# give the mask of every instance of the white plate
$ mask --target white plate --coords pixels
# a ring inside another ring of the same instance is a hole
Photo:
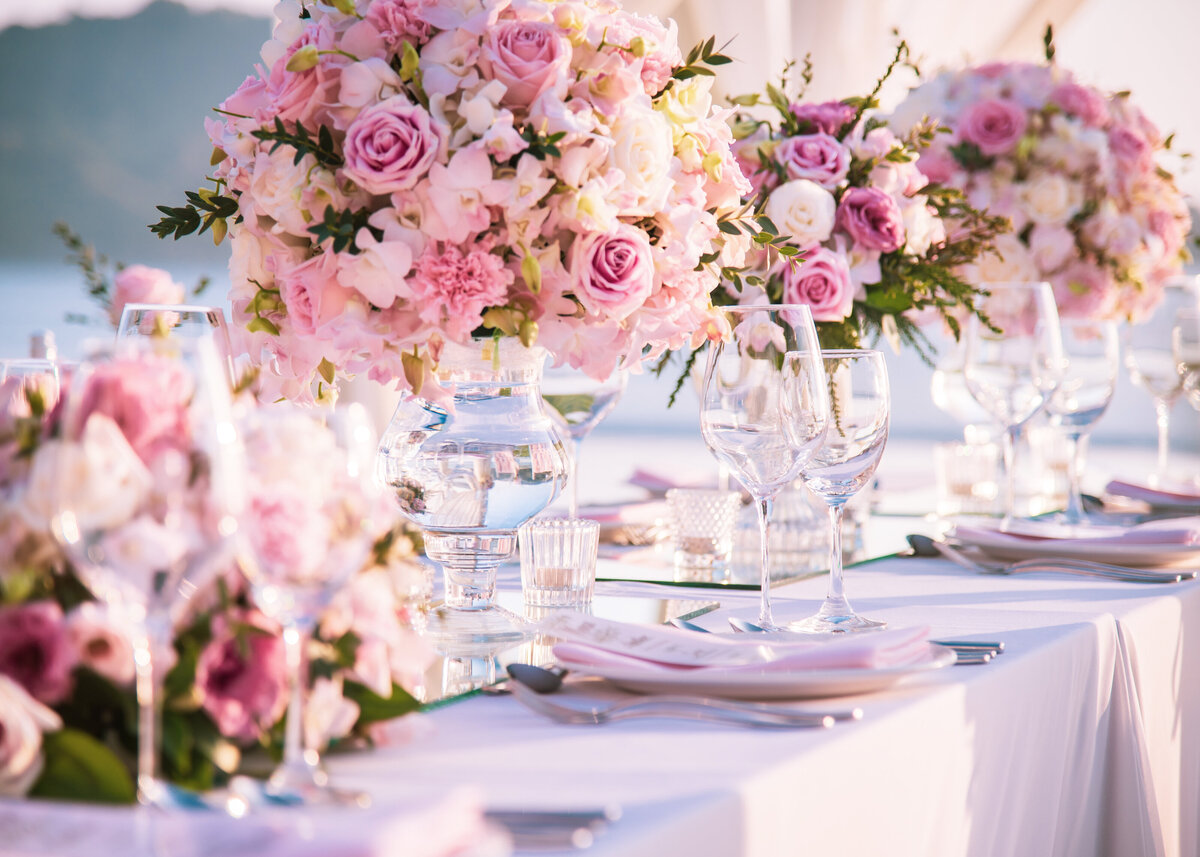
[[[952,530],[949,537],[951,541],[976,548],[991,557],[1006,561],[1018,561],[1028,559],[1084,559],[1142,568],[1195,567],[1200,564],[1200,546],[1175,544],[1103,544],[1093,540],[1051,539],[1031,539],[1019,542],[1007,535],[982,532],[971,532],[965,536]]]
[[[882,690],[915,676],[949,666],[957,660],[954,651],[940,646],[930,645],[928,661],[893,668],[818,670],[785,672],[749,671],[743,667],[732,670],[709,668],[698,670],[665,670],[659,673],[633,667],[577,664],[559,659],[560,665],[577,674],[601,677],[624,689],[640,693],[673,693],[735,699],[804,699],[843,696]]]

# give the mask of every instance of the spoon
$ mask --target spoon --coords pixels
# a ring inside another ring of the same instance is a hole
[[[912,550],[912,554],[917,557],[934,558],[940,557],[941,554],[931,537],[920,534],[910,534],[905,537]]]
[[[537,693],[546,694],[554,692],[561,688],[567,670],[552,670],[528,664],[515,663],[507,665],[507,671],[510,677]]]
[[[710,633],[707,629],[689,621],[681,618],[676,617],[669,620],[668,623],[674,627],[685,630],[703,633]]]

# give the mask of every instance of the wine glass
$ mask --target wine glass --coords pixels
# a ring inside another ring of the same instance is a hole
[[[965,332],[964,378],[971,394],[1003,430],[1003,454],[1006,477],[1005,514],[1001,529],[1012,526],[1015,507],[1015,454],[1016,440],[1023,426],[1041,410],[1059,383],[1063,367],[1062,339],[1053,291],[1047,282],[985,284],[986,293],[978,305],[986,320],[971,316]]]
[[[791,630],[809,633],[843,633],[882,628],[887,623],[856,615],[845,596],[842,545],[842,520],[845,504],[872,480],[887,441],[890,415],[890,393],[886,366],[881,351],[849,349],[845,350],[825,350],[821,354],[828,383],[830,414],[823,441],[815,453],[802,467],[801,474],[807,487],[828,506],[831,531],[830,552],[830,580],[827,595],[818,612],[805,620],[789,625]]]
[[[1083,508],[1080,484],[1087,439],[1093,426],[1106,411],[1114,393],[1120,362],[1119,336],[1115,322],[1078,319],[1060,320],[1065,367],[1060,383],[1046,404],[1046,410],[1051,424],[1059,428],[1067,441],[1068,491],[1066,509],[1049,519],[1070,534],[1075,530],[1085,531],[1093,522]]]
[[[602,382],[567,364],[544,371],[541,386],[542,398],[562,420],[562,424],[571,442],[571,468],[568,487],[568,515],[573,518],[578,516],[578,496],[580,451],[582,442],[615,407],[626,389],[629,373],[622,369],[616,370]]]
[[[60,439],[44,444],[33,465],[48,469],[40,477],[56,487],[52,528],[86,586],[132,626],[138,710],[137,789],[140,804],[167,807],[195,804],[199,799],[159,779],[160,713],[158,653],[170,650],[173,628],[190,598],[212,580],[230,557],[244,498],[244,475],[240,441],[232,416],[228,381],[211,341],[198,339],[164,354],[134,340],[75,369],[63,409]]]
[[[1200,308],[1185,308],[1177,311],[1172,332],[1172,352],[1181,381],[1182,391],[1190,405],[1200,412]]]
[[[185,339],[210,338],[226,367],[231,382],[236,381],[232,361],[232,348],[224,311],[217,306],[129,303],[124,306],[115,338],[118,343],[133,338],[145,337],[161,345],[166,341],[181,338]]]
[[[1125,366],[1133,383],[1147,391],[1153,399],[1156,417],[1157,435],[1157,449],[1156,470],[1149,480],[1151,485],[1161,488],[1174,480],[1169,470],[1171,410],[1183,391],[1183,381],[1178,372],[1171,351],[1170,327],[1178,310],[1197,307],[1197,291],[1192,284],[1168,283],[1157,306],[1146,317],[1124,327],[1122,333]]]
[[[267,793],[292,802],[311,804],[364,803],[364,796],[332,789],[316,748],[303,746],[304,704],[309,678],[304,650],[322,613],[341,586],[366,565],[382,518],[382,487],[374,479],[375,434],[363,405],[355,403],[332,411],[281,404],[260,406],[242,419],[250,482],[246,534],[241,543],[241,562],[257,606],[282,627],[291,690],[285,730],[283,759],[266,784]]]
[[[801,305],[764,305],[722,308],[732,332],[725,341],[710,344],[700,408],[701,432],[710,451],[734,473],[755,500],[760,533],[761,599],[758,625],[778,629],[772,618],[770,600],[769,531],[774,500],[782,489],[794,481],[820,442],[825,419],[820,409],[828,402],[812,388],[802,400],[797,384],[824,385],[815,358],[820,348],[809,307]],[[801,357],[786,365],[784,359],[789,350],[810,354],[807,365]],[[797,411],[803,403],[812,410],[803,426],[796,424]],[[785,395],[785,365],[792,366],[791,395]]]

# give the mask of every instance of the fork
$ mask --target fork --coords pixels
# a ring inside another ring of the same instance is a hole
[[[577,708],[556,703],[546,696],[539,695],[518,683],[511,683],[511,695],[528,708],[563,724],[599,724],[646,717],[671,717],[749,726],[784,728],[831,728],[838,722],[861,720],[863,713],[861,708],[822,713],[775,707],[770,705],[699,697],[662,695],[638,697],[630,700],[603,704],[592,702],[585,708]]]

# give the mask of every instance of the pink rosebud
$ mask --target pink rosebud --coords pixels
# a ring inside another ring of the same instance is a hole
[[[590,233],[576,238],[571,250],[570,270],[574,293],[589,313],[606,316],[618,320],[626,318],[643,304],[654,289],[654,264],[650,245],[643,231],[622,223],[614,233]]]
[[[552,91],[565,94],[568,72],[572,53],[571,44],[553,24],[547,22],[527,21],[507,21],[490,28],[482,57],[482,65],[489,76],[505,84],[507,90],[502,99],[504,106],[525,108],[545,92]]]
[[[61,608],[52,601],[37,601],[17,606],[0,608],[0,674],[8,675],[36,699],[47,704],[54,704],[65,698],[71,688],[71,672],[76,660],[66,634]]]
[[[158,304],[181,304],[185,297],[185,288],[173,280],[169,272],[163,270],[142,265],[132,265],[121,270],[114,279],[114,285],[109,312],[110,319],[114,325],[119,324],[124,307],[129,303]]]
[[[835,101],[820,103],[797,103],[791,105],[791,112],[800,122],[802,127],[807,122],[811,131],[820,132],[836,137],[844,126],[853,120],[857,110],[850,105]]]
[[[1086,126],[1096,128],[1101,127],[1109,120],[1109,112],[1104,98],[1096,89],[1072,82],[1059,84],[1051,93],[1050,100],[1068,114],[1079,118]]]
[[[959,127],[959,133],[963,139],[976,145],[983,154],[991,156],[1006,154],[1014,149],[1026,130],[1028,121],[1024,109],[1012,100],[993,98],[983,100],[970,105],[962,115]]]
[[[255,610],[234,617],[218,616],[213,620],[213,638],[200,654],[196,668],[196,685],[202,697],[202,707],[212,718],[222,735],[239,740],[251,740],[275,723],[284,712],[287,702],[287,679],[283,643],[265,617]],[[243,630],[240,640],[235,626],[251,626]]]
[[[888,194],[875,187],[849,188],[842,197],[837,209],[836,224],[847,232],[855,242],[865,248],[885,253],[894,251],[903,246],[905,238],[903,215],[894,199]]]
[[[829,190],[833,190],[846,176],[850,167],[851,155],[849,149],[835,138],[825,133],[818,133],[786,138],[775,148],[774,156],[785,168],[790,179],[808,179]]]
[[[364,110],[349,126],[344,145],[344,174],[370,193],[382,195],[413,188],[435,161],[443,142],[442,133],[424,108],[410,102],[403,95],[396,95]]]
[[[818,247],[804,254],[803,262],[798,265],[785,265],[783,275],[783,302],[787,304],[804,304],[810,307],[814,321],[823,322],[841,322],[852,313],[854,289],[848,264],[843,255],[824,247]]]

